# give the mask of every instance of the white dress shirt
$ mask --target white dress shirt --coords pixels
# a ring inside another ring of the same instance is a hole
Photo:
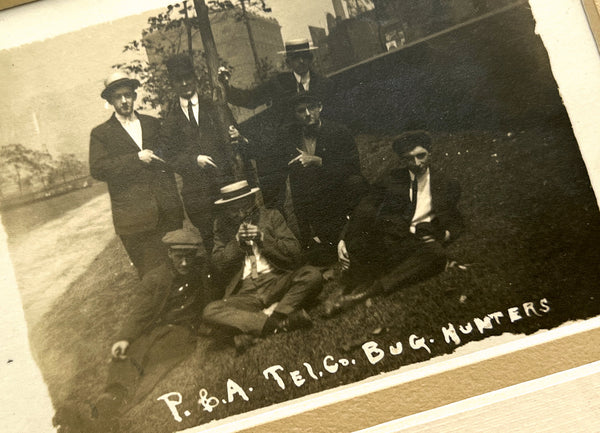
[[[310,84],[310,71],[308,72],[302,76],[293,71],[293,73],[296,79],[297,84],[302,84],[306,92],[310,91],[309,90]]]
[[[184,114],[189,122],[188,109],[188,104],[190,103],[192,104],[192,108],[196,122],[198,125],[199,113],[199,100],[198,95],[196,92],[189,100],[184,98],[179,97],[180,106]]]
[[[414,234],[416,231],[416,225],[423,222],[431,222],[434,217],[432,210],[432,202],[430,184],[430,173],[428,168],[421,176],[417,177],[418,186],[417,193],[417,199],[415,212],[411,222],[410,231]],[[411,201],[413,201],[412,192],[412,182],[414,181],[415,175],[409,171],[411,179],[411,186],[409,194]]]
[[[142,131],[141,124],[138,118],[134,113],[129,117],[127,118],[115,112],[115,115],[117,119],[139,148],[142,150],[143,148]]]
[[[268,262],[260,253],[258,245],[254,241],[252,245],[252,250],[254,255],[256,259],[257,272],[259,275],[262,274],[267,273],[272,271],[272,268]],[[247,253],[245,258],[243,274],[241,279],[245,279],[251,275],[252,265],[251,259]]]

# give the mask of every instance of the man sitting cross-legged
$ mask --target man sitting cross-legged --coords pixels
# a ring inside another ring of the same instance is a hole
[[[311,266],[301,266],[301,248],[279,211],[256,206],[255,194],[260,188],[250,188],[245,180],[221,187],[221,198],[215,202],[220,212],[215,223],[213,256],[212,260],[221,280],[226,282],[224,299],[213,302],[206,307],[202,319],[207,323],[233,332],[236,347],[243,349],[253,338],[312,325],[310,319],[303,307],[307,302],[315,299],[322,288],[322,277],[318,269]],[[262,311],[277,302],[276,306],[270,315]]]
[[[392,144],[393,149],[400,159],[401,168],[392,171],[387,183],[362,199],[344,230],[341,240],[338,245],[338,256],[343,269],[342,282],[346,287],[346,294],[331,297],[326,304],[326,314],[330,315],[377,294],[388,293],[408,284],[420,281],[444,270],[447,260],[444,246],[459,235],[463,224],[457,205],[460,195],[460,188],[457,182],[430,167],[431,137],[426,131],[412,131],[400,135]]]

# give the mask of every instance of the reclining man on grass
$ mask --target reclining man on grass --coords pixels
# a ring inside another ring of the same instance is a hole
[[[459,235],[463,227],[463,222],[457,206],[460,195],[460,188],[457,182],[430,167],[431,137],[426,131],[412,131],[400,135],[392,144],[393,150],[400,158],[401,168],[392,171],[386,185],[375,189],[361,200],[344,230],[338,246],[338,254],[342,269],[341,283],[345,286],[344,294],[335,293],[326,303],[326,315],[331,315],[375,295],[389,293],[403,286],[423,280],[444,270],[447,262],[445,245]]]
[[[111,349],[112,358],[109,367],[107,385],[104,391],[92,406],[81,411],[66,409],[57,412],[54,422],[60,426],[58,431],[62,433],[81,432],[109,432],[117,428],[119,414],[124,408],[141,400],[171,370],[194,351],[196,344],[196,336],[202,309],[210,301],[205,269],[198,256],[201,240],[197,232],[185,228],[166,233],[162,240],[168,247],[169,261],[148,272],[142,280],[142,293]]]
[[[222,281],[226,281],[224,299],[210,303],[204,310],[203,319],[206,323],[231,332],[237,349],[241,351],[253,343],[255,338],[304,327],[311,326],[311,319],[302,307],[317,297],[322,287],[322,276],[317,268],[310,266],[301,266],[302,251],[300,245],[279,211],[257,206],[255,194],[260,188],[249,188],[247,181],[240,181],[221,188],[221,198],[214,203],[220,208],[220,215],[216,218],[214,235],[213,264]],[[266,312],[274,303],[278,303],[270,315]]]

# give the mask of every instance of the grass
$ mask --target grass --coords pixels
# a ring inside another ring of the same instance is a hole
[[[267,338],[238,357],[230,345],[201,336],[196,352],[171,372],[147,397],[122,417],[122,430],[132,433],[174,431],[353,382],[452,351],[457,346],[444,342],[440,329],[450,323],[458,325],[500,310],[506,317],[490,331],[461,334],[461,344],[505,332],[528,333],[557,326],[567,320],[592,317],[600,313],[600,303],[595,299],[600,270],[596,262],[600,243],[600,215],[569,124],[535,125],[524,131],[467,131],[457,134],[434,134],[434,165],[458,179],[464,191],[460,206],[468,226],[463,236],[450,246],[449,254],[459,262],[472,264],[467,271],[451,270],[386,297],[377,298],[330,319],[321,319],[322,305],[311,311],[315,323],[313,329]],[[110,345],[136,297],[136,279],[116,238],[60,299],[31,334],[32,345],[56,407],[70,400],[91,400],[101,391],[106,375]],[[358,136],[365,177],[372,181],[395,164],[387,136]],[[231,378],[248,393],[248,402],[236,395],[233,403],[221,404],[209,413],[196,404],[201,388],[220,399],[227,398],[226,381]],[[547,297],[551,310],[540,317],[526,317],[510,324],[507,309],[531,301],[539,307],[539,299]],[[387,355],[372,366],[360,346],[371,339],[384,349],[401,341],[405,350],[398,356]],[[192,414],[177,424],[164,403],[155,400],[163,393],[174,391],[184,395],[180,411],[189,410]],[[322,368],[325,355],[356,361],[332,374]],[[265,380],[262,371],[273,365],[283,366],[284,391],[272,380]],[[432,353],[408,346],[411,333],[436,340],[428,345]],[[306,380],[302,386],[295,386],[288,372],[298,370]],[[317,381],[309,377],[303,362],[324,373]],[[335,288],[335,282],[328,282],[321,295],[322,300]]]

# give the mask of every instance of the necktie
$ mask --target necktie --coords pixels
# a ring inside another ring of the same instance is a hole
[[[258,278],[257,258],[256,257],[253,250],[253,246],[254,244],[252,240],[251,243],[247,248],[247,255],[249,259],[251,267],[251,278],[254,280]]]
[[[198,128],[198,124],[194,115],[193,109],[193,105],[191,101],[189,101],[188,104],[188,114],[189,120],[192,126],[197,129]]]
[[[298,93],[301,94],[306,93],[306,88],[305,88],[303,83],[301,82],[299,82],[298,85]]]
[[[410,203],[406,207],[404,216],[406,220],[411,221],[415,213],[417,200],[418,184],[416,176],[412,181],[411,188],[412,194],[410,198]]]

